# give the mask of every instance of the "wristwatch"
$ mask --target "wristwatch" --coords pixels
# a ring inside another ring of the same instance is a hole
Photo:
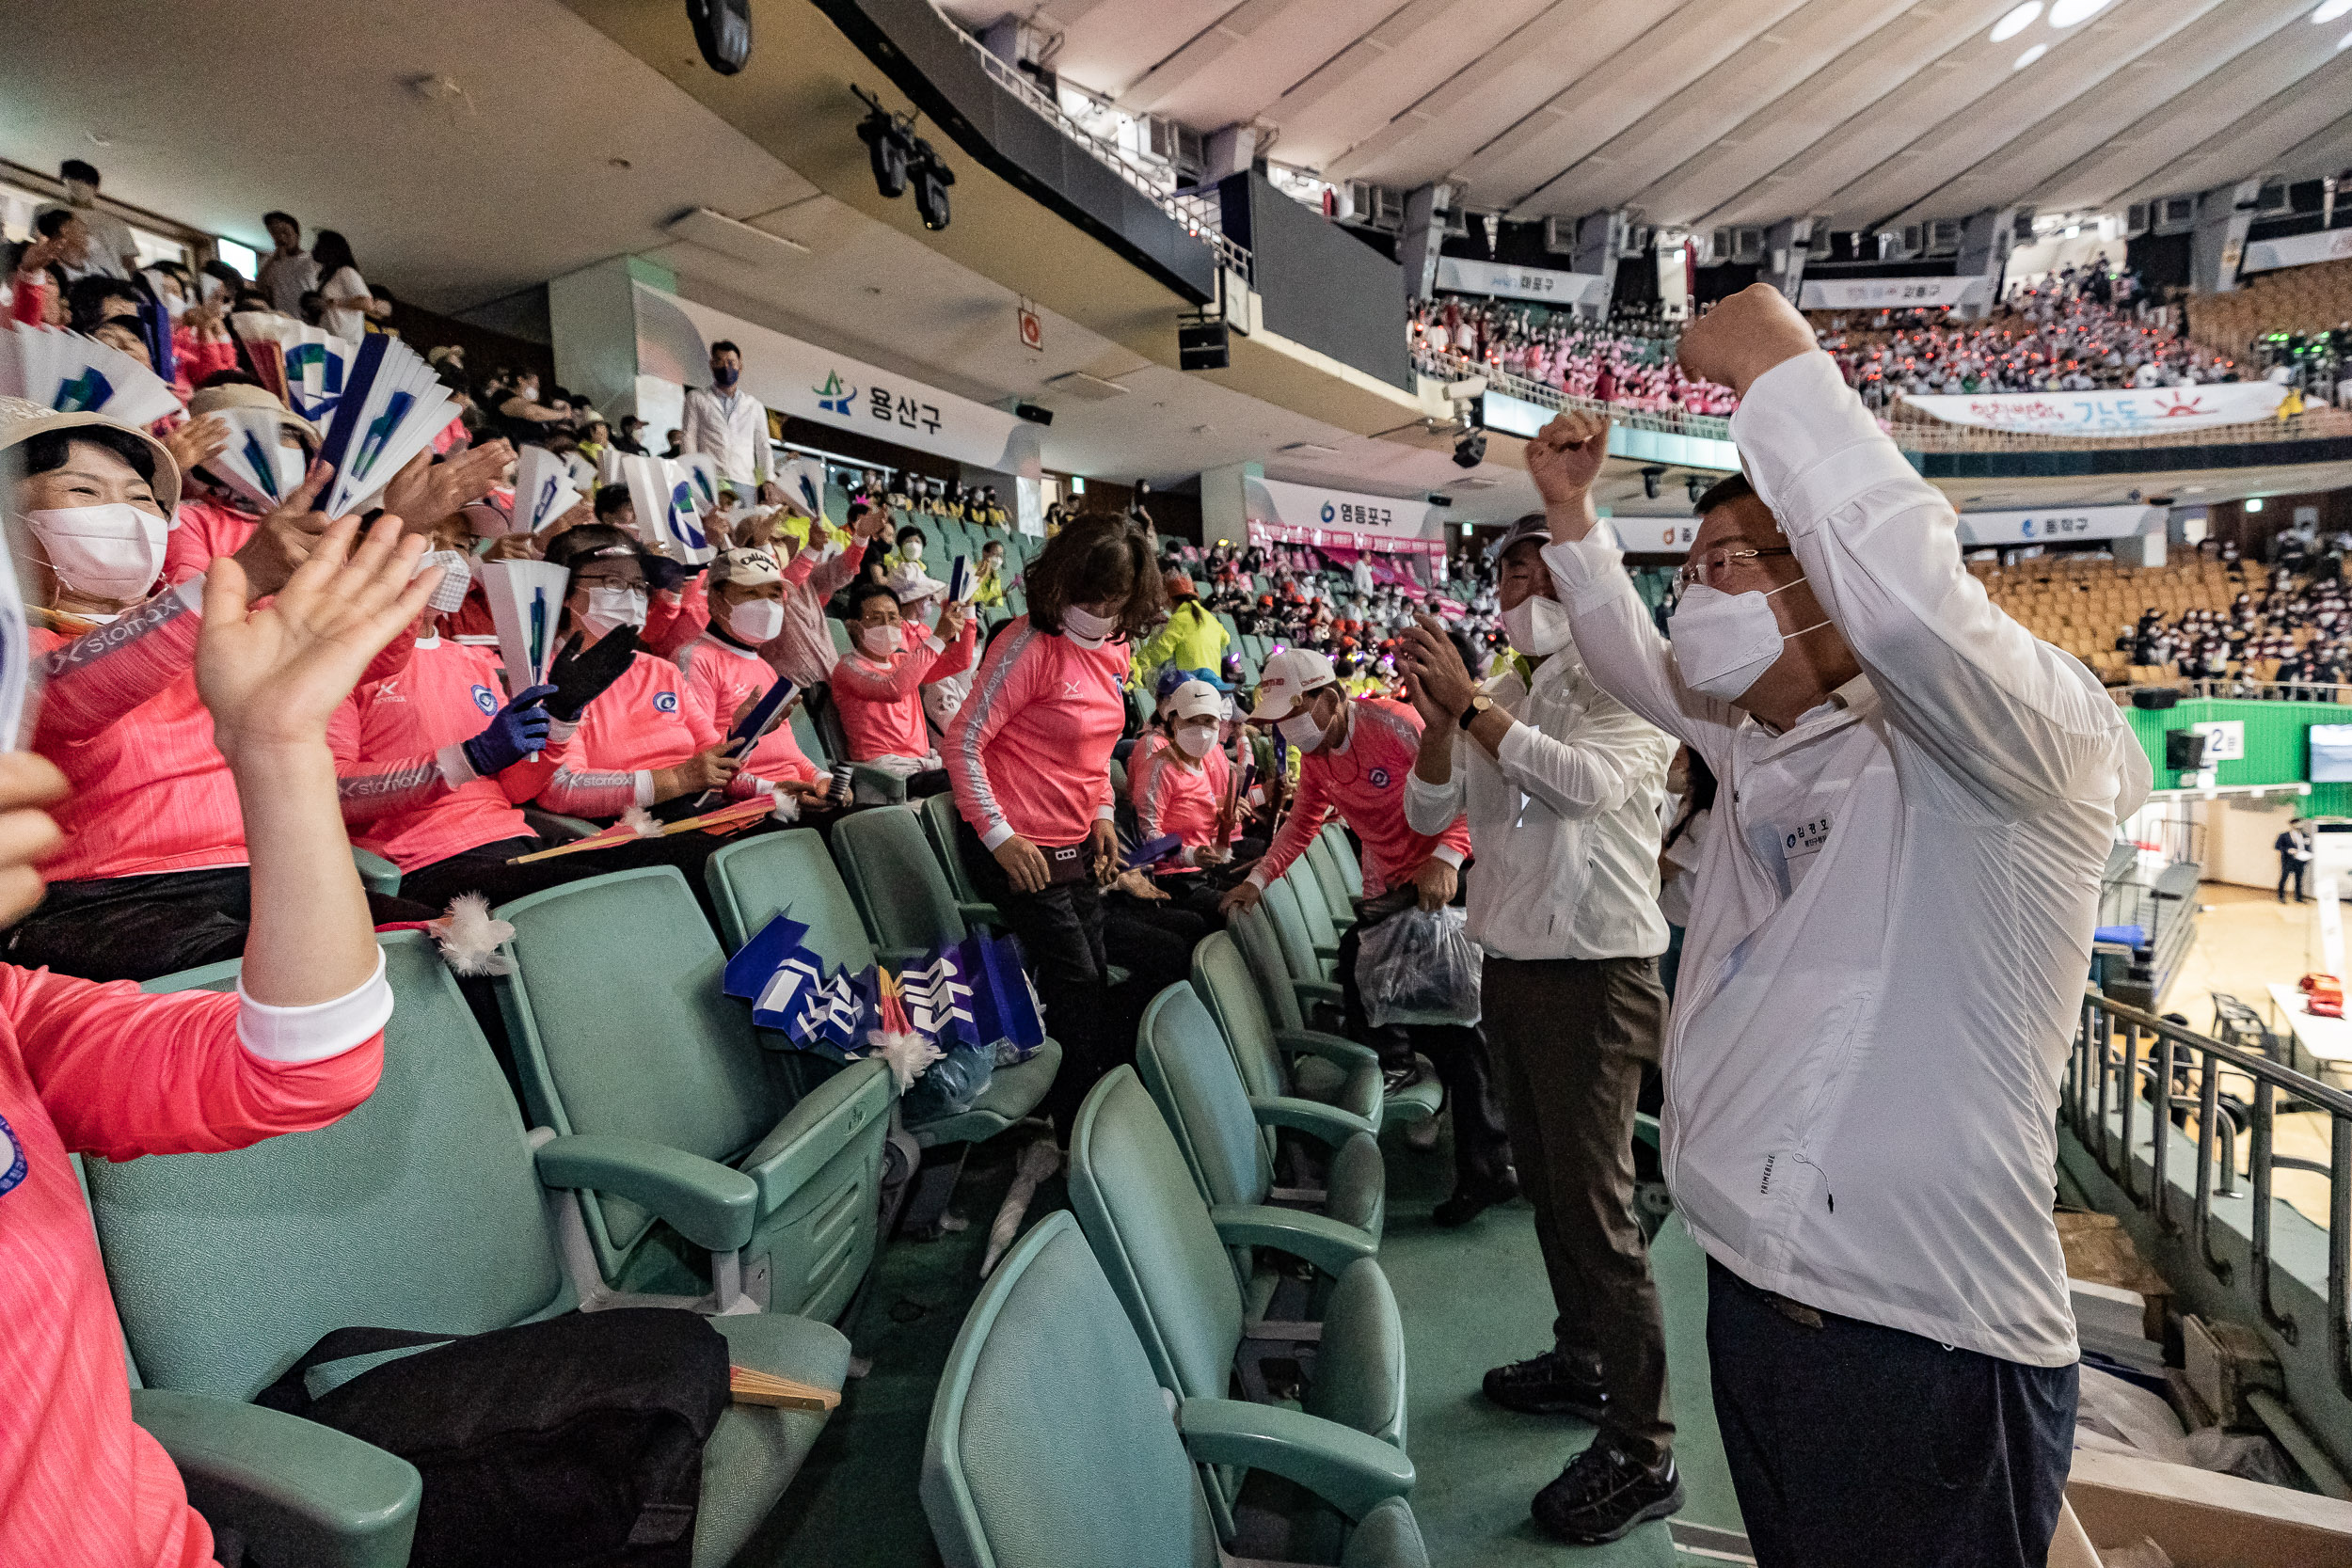
[[[1479,716],[1494,708],[1495,705],[1491,699],[1482,693],[1474,695],[1459,720],[1460,726],[1466,733],[1470,730]]]

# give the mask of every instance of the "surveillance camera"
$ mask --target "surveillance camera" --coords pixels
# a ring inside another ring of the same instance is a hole
[[[1471,430],[1457,438],[1452,459],[1458,466],[1465,468],[1474,468],[1484,460],[1486,450],[1486,436],[1483,431]]]
[[[1449,401],[1459,404],[1467,404],[1479,400],[1487,388],[1487,379],[1479,375],[1448,384],[1443,389],[1444,395]]]
[[[1661,492],[1661,480],[1666,471],[1663,467],[1645,467],[1641,471],[1645,497],[1653,499],[1658,499]]]

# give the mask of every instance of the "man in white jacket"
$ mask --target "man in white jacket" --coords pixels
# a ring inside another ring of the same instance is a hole
[[[1408,693],[1425,722],[1405,800],[1409,826],[1433,832],[1467,812],[1474,861],[1468,871],[1469,933],[1483,948],[1483,1020],[1502,1090],[1505,1124],[1556,1305],[1550,1349],[1487,1372],[1483,1390],[1491,1402],[1529,1414],[1575,1414],[1600,1431],[1532,1504],[1539,1524],[1577,1544],[1613,1541],[1679,1508],[1684,1495],[1674,1465],[1661,1315],[1642,1232],[1632,1214],[1634,1116],[1645,1068],[1657,1064],[1667,1007],[1656,969],[1669,935],[1656,900],[1661,797],[1674,742],[1595,684],[1578,657],[1564,610],[1539,553],[1551,537],[1539,514],[1514,525],[1498,550],[1500,609],[1515,652],[1511,666],[1480,688],[1437,621],[1422,615],[1405,637]]]
[[[1714,828],[1704,847],[1664,1061],[1666,1175],[1679,1213],[1710,1257],[1709,1353],[1719,1422],[1757,1562],[1767,1568],[1955,1561],[1997,1568],[2045,1561],[2071,1455],[2078,1354],[2052,1209],[2056,1097],[2088,969],[2100,871],[2117,826],[2149,789],[2150,763],[2095,676],[1994,609],[1961,562],[1953,510],[1879,430],[1787,300],[1759,285],[1728,298],[1681,338],[1682,370],[1741,394],[1732,429],[1747,471],[1708,493],[1664,642],[1634,593],[1587,494],[1606,450],[1606,420],[1562,415],[1527,450],[1555,540],[1543,553],[1595,681],[1703,756],[1721,782]]]
[[[684,402],[683,451],[711,456],[723,475],[747,499],[773,476],[768,412],[757,399],[740,389],[741,355],[735,342],[723,341],[712,344],[709,357],[712,387],[688,389]]]

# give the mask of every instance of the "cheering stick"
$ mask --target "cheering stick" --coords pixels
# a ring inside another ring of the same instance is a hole
[[[841,1395],[836,1391],[739,1366],[730,1366],[730,1395],[732,1402],[820,1413],[830,1412],[841,1403]]]
[[[780,677],[770,689],[754,703],[742,720],[736,725],[722,748],[721,755],[731,758],[745,756],[774,723],[795,689],[794,682]],[[696,801],[696,809],[706,808],[721,791],[713,789],[703,792]]]
[[[719,832],[757,821],[773,811],[773,801],[763,796],[700,816],[659,826],[657,832],[644,832],[624,821],[593,835],[508,860],[505,864],[525,864],[579,852],[608,847],[647,837],[664,837],[691,832]]]

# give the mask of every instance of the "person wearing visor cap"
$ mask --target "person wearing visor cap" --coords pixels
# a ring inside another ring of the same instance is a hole
[[[1470,842],[1467,825],[1458,816],[1432,834],[1418,832],[1406,819],[1405,789],[1420,747],[1422,721],[1410,706],[1382,697],[1349,698],[1327,657],[1312,649],[1292,648],[1272,655],[1262,672],[1252,721],[1271,725],[1301,755],[1295,797],[1265,855],[1222,900],[1224,911],[1256,906],[1265,886],[1291,867],[1330,817],[1337,815],[1363,846],[1363,886],[1366,904],[1393,890],[1411,888],[1420,909],[1432,911],[1454,901]],[[1438,1207],[1439,1224],[1459,1224],[1517,1193],[1483,1039],[1475,1027],[1370,1025],[1357,976],[1357,958],[1366,924],[1361,918],[1342,936],[1337,958],[1347,1033],[1377,1051],[1391,1092],[1420,1079],[1419,1052],[1436,1066],[1454,1113],[1455,1192]]]
[[[288,411],[281,400],[260,386],[226,381],[196,391],[188,404],[191,430],[211,420],[224,447],[231,438],[246,446],[247,432],[232,432],[226,421],[212,417],[233,411],[256,413],[275,434],[274,443],[260,431],[250,432],[249,462],[258,451],[281,495],[289,495],[301,484],[323,436],[314,424]],[[201,465],[185,470],[183,491],[166,546],[166,570],[200,570],[215,555],[234,554],[251,534],[262,512],[252,499]]]
[[[1434,830],[1466,814],[1475,860],[1469,873],[1469,934],[1483,949],[1482,1000],[1520,1185],[1535,1207],[1536,1236],[1556,1307],[1549,1350],[1487,1372],[1483,1388],[1489,1401],[1531,1415],[1570,1414],[1599,1427],[1593,1441],[1534,1501],[1536,1521],[1572,1543],[1606,1542],[1679,1508],[1683,1493],[1672,1459],[1662,1316],[1632,1205],[1634,1114],[1645,1069],[1657,1065],[1667,1005],[1656,970],[1669,935],[1656,902],[1661,800],[1674,742],[1595,684],[1582,665],[1540,552],[1551,537],[1541,514],[1518,519],[1498,543],[1499,604],[1513,653],[1502,672],[1481,686],[1439,621],[1423,613],[1404,634],[1407,691],[1425,726],[1405,801],[1409,824]]]
[[[1708,1354],[1718,1426],[1760,1568],[1825,1568],[1962,1560],[1985,1568],[2040,1565],[2049,1552],[2074,1447],[2079,1350],[2051,1198],[2060,1084],[2076,1032],[2105,861],[2152,784],[2150,760],[2096,675],[2001,612],[1963,565],[1953,508],[1883,433],[1786,297],[1759,284],[1725,298],[1679,338],[1681,368],[1740,395],[1730,429],[1744,467],[1699,499],[1700,524],[1661,639],[1590,498],[1607,450],[1607,420],[1572,411],[1552,421],[1526,449],[1554,540],[1541,554],[1597,686],[1691,748],[1721,783],[1699,862],[1664,1058],[1663,1157],[1678,1213],[1709,1258]]]

